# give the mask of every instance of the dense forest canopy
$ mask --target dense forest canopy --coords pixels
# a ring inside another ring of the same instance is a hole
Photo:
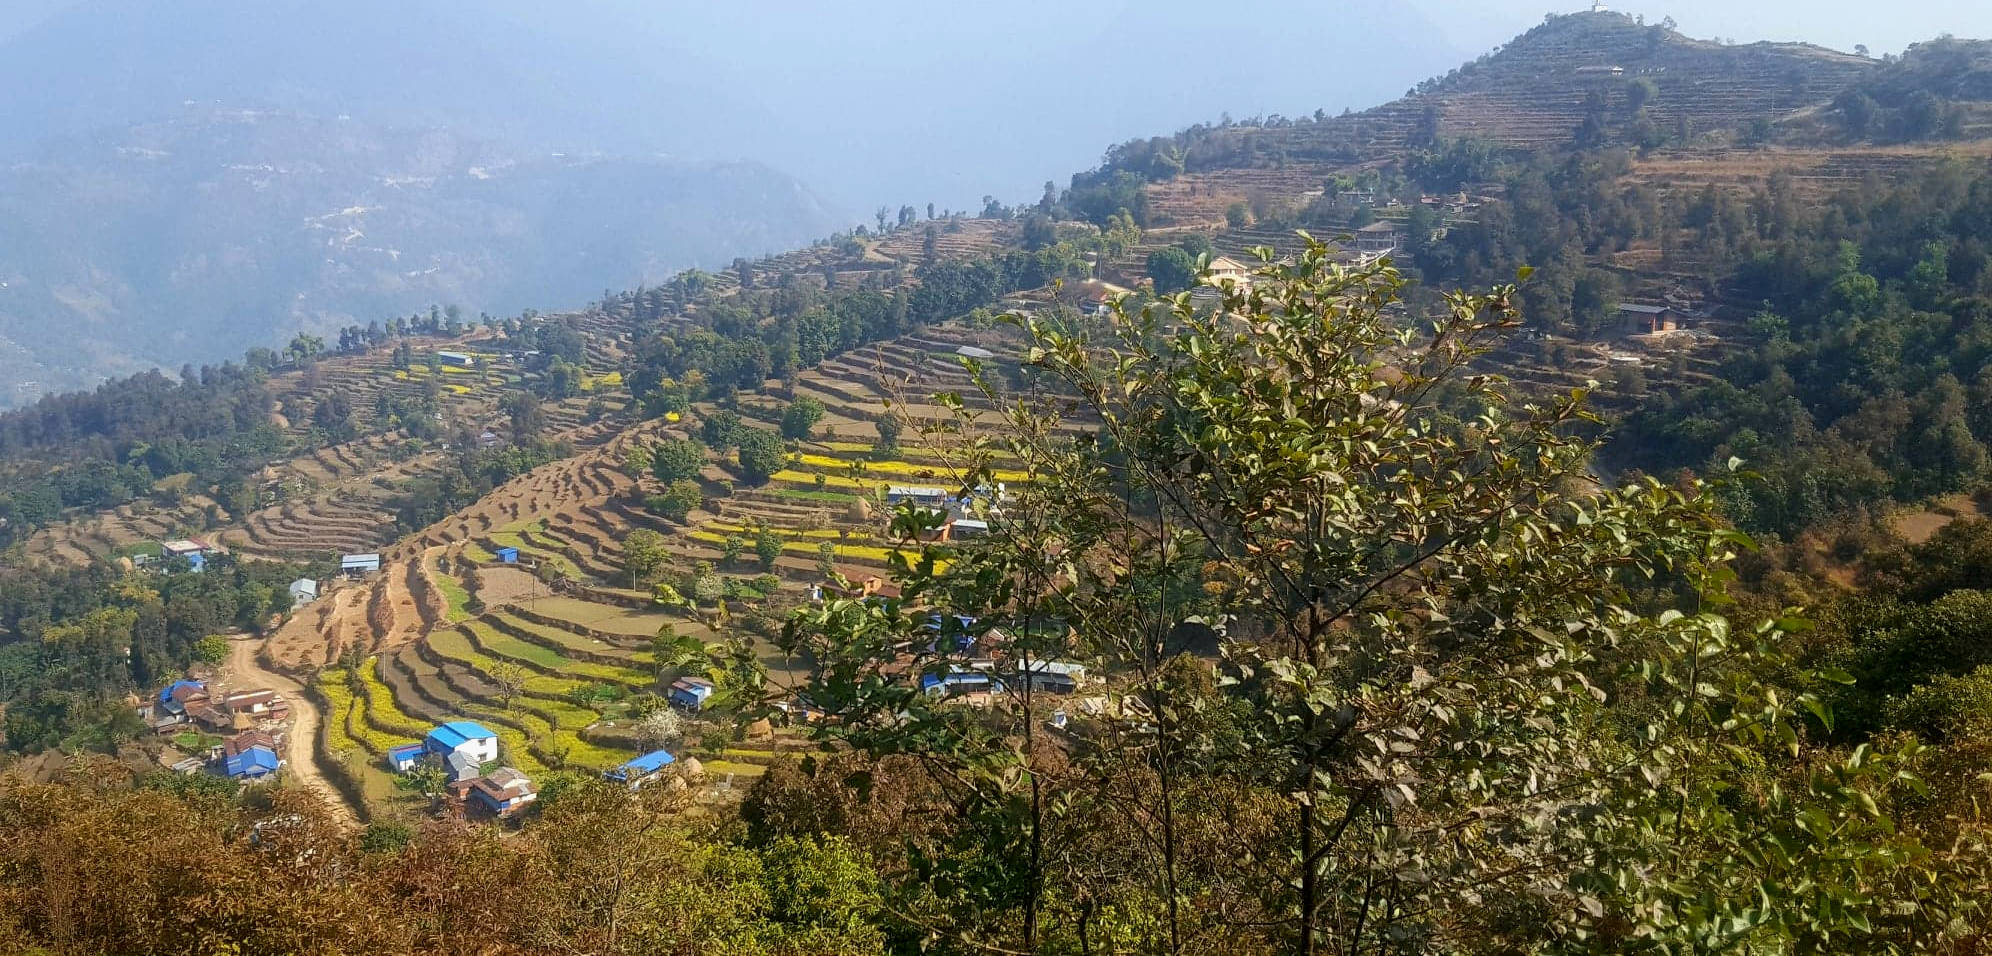
[[[669,291],[662,289],[633,293],[629,297],[643,335],[627,380],[634,397],[656,413],[683,409],[693,402],[728,398],[737,391],[759,389],[769,378],[787,378],[826,359],[993,305],[1006,294],[1085,276],[1086,255],[1122,248],[1124,235],[1110,230],[1049,238],[1040,246],[967,261],[937,260],[919,268],[917,286],[887,290],[865,287],[824,289],[796,279],[776,288],[750,290],[698,311],[690,322],[668,322]]]
[[[4,739],[8,750],[33,752],[55,747],[109,753],[147,730],[123,698],[181,675],[194,662],[218,665],[227,645],[217,635],[233,631],[259,632],[292,608],[288,584],[302,575],[324,575],[326,567],[236,561],[219,555],[197,574],[182,561],[163,561],[160,573],[136,577],[105,563],[88,568],[0,568],[0,707],[5,707]]]
[[[1763,303],[1749,327],[1754,341],[1728,361],[1718,381],[1678,395],[1658,395],[1627,418],[1615,454],[1616,460],[1652,470],[1697,466],[1741,455],[1766,477],[1760,485],[1740,489],[1731,502],[1732,515],[1745,527],[1788,534],[1857,505],[1891,499],[1905,501],[1974,488],[1985,476],[1992,423],[1982,412],[1992,401],[1992,271],[1987,268],[1992,248],[1992,172],[1952,163],[1897,184],[1843,193],[1823,203],[1804,203],[1791,193],[1789,180],[1776,179],[1747,205],[1719,194],[1699,196],[1686,211],[1690,225],[1701,220],[1705,254],[1729,265],[1734,296]]]
[[[245,476],[293,446],[291,440],[272,422],[273,400],[266,386],[268,359],[261,363],[188,369],[177,382],[155,371],[107,383],[92,391],[47,397],[30,407],[0,415],[0,529],[0,544],[13,541],[52,521],[69,508],[108,509],[150,494],[157,479],[192,472],[201,488],[224,486],[223,500],[240,500],[239,484]]]

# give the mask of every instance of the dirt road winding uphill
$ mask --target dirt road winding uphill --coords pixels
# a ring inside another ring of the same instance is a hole
[[[292,724],[286,740],[284,759],[289,782],[315,792],[327,802],[337,820],[349,827],[358,826],[358,817],[339,789],[333,785],[319,767],[316,743],[323,717],[318,706],[296,680],[262,666],[255,655],[263,639],[237,636],[231,642],[228,672],[237,687],[268,687],[281,693],[290,704]]]

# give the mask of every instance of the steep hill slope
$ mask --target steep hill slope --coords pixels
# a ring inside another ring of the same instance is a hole
[[[303,330],[317,333],[447,302],[493,313],[586,297],[605,286],[656,281],[687,267],[708,266],[801,244],[832,229],[842,221],[797,181],[759,165],[533,153],[435,129],[404,129],[287,113],[194,109],[173,120],[57,143],[35,160],[0,170],[0,380],[39,384],[0,395],[0,407],[46,391],[85,386],[103,375],[208,360]]]
[[[1112,150],[1102,173],[1129,171],[1162,181],[1179,169],[1194,179],[1159,189],[1158,226],[1220,220],[1226,204],[1249,192],[1304,192],[1332,172],[1397,158],[1445,140],[1470,139],[1512,150],[1719,138],[1727,140],[1763,138],[1763,124],[1824,104],[1881,68],[1876,61],[1802,44],[1725,45],[1686,37],[1663,25],[1646,25],[1625,14],[1602,12],[1554,16],[1492,53],[1419,85],[1402,98],[1361,112],[1287,122],[1195,126],[1170,137],[1131,141]]]

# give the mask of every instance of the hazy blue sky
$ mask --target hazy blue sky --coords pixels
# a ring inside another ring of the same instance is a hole
[[[1912,0],[1908,3],[1851,0],[1667,0],[1653,3],[1612,3],[1612,7],[1658,19],[1671,14],[1690,35],[1782,40],[1802,39],[1844,49],[1863,42],[1877,52],[1898,51],[1909,43],[1947,31],[1963,36],[1992,36],[1992,4],[1979,0]],[[1583,4],[1546,4],[1539,0],[1408,0],[1430,18],[1454,43],[1473,48],[1492,46],[1552,10],[1565,13]],[[76,0],[0,0],[0,41],[64,7]],[[690,3],[661,0],[615,0],[624,11],[668,26],[686,14],[728,6],[711,0]],[[840,15],[876,5],[858,0],[788,0],[798,24],[813,20],[808,11],[838,11]],[[1013,5],[989,0],[950,0],[932,5],[967,22]],[[1186,6],[1202,10],[1214,9],[1207,3],[1184,0],[1150,0],[1146,7]],[[813,28],[802,31],[814,47],[826,45],[824,34]],[[1076,0],[1073,6],[1101,5],[1122,6],[1113,0]]]
[[[0,0],[0,43],[17,36],[16,55],[27,59],[1,108],[18,140],[38,130],[20,111],[36,109],[77,126],[150,118],[124,115],[192,99],[361,110],[405,96],[430,108],[383,119],[459,123],[549,146],[664,151],[693,157],[758,159],[794,174],[858,217],[880,203],[974,207],[985,193],[1014,201],[1033,199],[1040,184],[1092,166],[1107,145],[1230,115],[1333,113],[1375,105],[1528,29],[1548,13],[1586,8],[1585,0],[1397,0],[1393,3],[1253,0],[686,0]],[[1845,50],[1864,43],[1878,56],[1940,33],[1992,37],[1992,0],[1656,0],[1611,6],[1656,21],[1670,14],[1690,36],[1809,41]],[[93,9],[83,24],[40,49],[30,25],[87,2]],[[275,24],[285,17],[311,26],[257,35],[231,1]],[[133,49],[105,53],[105,36],[141,19],[147,25],[119,41]],[[319,35],[376,47],[371,51],[321,50],[310,44]],[[339,15],[362,26],[327,27]],[[283,97],[304,88],[324,95]]]
[[[1622,3],[1607,1],[1610,8],[1646,16],[1650,22],[1672,15],[1683,33],[1697,37],[1732,37],[1742,42],[1800,40],[1849,51],[1857,44],[1869,45],[1872,53],[1899,52],[1910,43],[1948,32],[1965,37],[1992,38],[1992,3],[1985,0],[1691,0],[1660,0]],[[1559,12],[1588,8],[1588,4],[1545,4],[1540,0],[1410,0],[1456,43],[1480,51],[1504,41],[1552,10]]]

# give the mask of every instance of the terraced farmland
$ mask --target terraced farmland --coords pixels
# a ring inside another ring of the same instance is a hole
[[[168,508],[145,502],[123,505],[113,510],[54,525],[37,532],[23,546],[24,553],[31,558],[78,565],[126,554],[157,542],[204,533],[209,524],[205,510],[214,503],[204,496],[193,495]]]
[[[379,551],[383,568],[361,580],[327,582],[320,598],[291,615],[261,648],[261,662],[310,683],[323,708],[320,768],[343,779],[377,812],[420,809],[382,766],[385,752],[450,719],[476,719],[500,734],[510,763],[533,775],[562,770],[593,772],[623,763],[638,750],[633,722],[664,690],[654,642],[661,632],[706,642],[745,639],[781,688],[801,677],[768,637],[829,568],[855,579],[883,573],[893,552],[878,501],[888,485],[955,483],[944,459],[919,452],[914,428],[901,449],[875,449],[886,403],[914,426],[952,416],[927,396],[950,390],[987,425],[999,421],[999,407],[978,392],[956,351],[970,345],[997,353],[985,363],[998,381],[1021,382],[1011,346],[997,330],[942,326],[864,348],[730,401],[748,428],[773,428],[785,403],[807,397],[823,403],[825,417],[771,480],[751,486],[731,459],[715,453],[698,478],[702,500],[680,521],[661,518],[649,501],[665,489],[653,475],[630,473],[624,460],[636,447],[696,435],[711,405],[665,420],[634,420],[621,381],[636,340],[634,296],[612,297],[602,307],[557,317],[583,334],[582,394],[541,404],[542,436],[571,444],[575,454],[517,476],[445,519],[411,534],[395,517],[412,485],[448,476],[457,454],[424,425],[420,442],[404,426],[407,407],[432,409],[450,443],[486,430],[510,432],[498,399],[533,375],[494,333],[449,343],[421,340],[413,364],[385,352],[330,357],[271,379],[272,418],[299,450],[256,475],[254,506],[232,515],[189,488],[174,507],[124,509],[58,526],[32,542],[30,553],[79,563],[169,537],[203,533],[239,556],[288,558]],[[917,285],[914,269],[926,259],[926,229],[907,229],[851,247],[822,245],[760,264],[768,273],[821,277],[826,285]],[[800,734],[763,725],[741,729],[724,720],[698,722],[681,752],[700,758],[716,782],[753,775],[809,746]],[[1022,225],[1014,221],[956,219],[933,223],[936,255],[981,257],[1013,245]],[[661,319],[645,301],[646,321],[678,322],[737,291],[738,275],[729,273]],[[639,528],[661,536],[662,569],[633,581],[628,541]],[[356,440],[321,445],[324,402],[336,394],[350,403]],[[477,356],[473,369],[430,366],[425,352],[447,344]],[[766,534],[781,545],[766,558],[738,545]],[[1004,469],[997,479],[1022,482],[1027,475]]]
[[[956,482],[943,458],[909,449],[878,456],[876,421],[888,397],[914,421],[945,416],[946,410],[912,398],[940,390],[956,390],[984,421],[995,422],[997,409],[975,391],[955,352],[965,344],[1009,352],[996,333],[940,327],[830,362],[799,376],[790,395],[816,397],[827,409],[822,423],[770,482],[747,488],[716,462],[705,469],[706,500],[680,524],[652,515],[644,499],[660,489],[654,478],[627,474],[622,459],[635,445],[691,434],[705,408],[680,422],[652,421],[605,431],[575,455],[515,478],[463,511],[386,549],[387,566],[375,579],[335,590],[297,616],[270,646],[274,663],[301,671],[361,660],[349,679],[334,746],[372,755],[438,722],[462,717],[482,721],[501,734],[512,761],[529,773],[558,769],[597,770],[623,762],[636,752],[626,702],[662,690],[652,642],[662,629],[704,641],[748,637],[778,687],[801,679],[800,666],[742,625],[758,618],[762,632],[823,577],[825,550],[837,571],[853,578],[884,573],[893,550],[878,503],[888,485]],[[648,587],[631,587],[624,574],[625,541],[639,527],[661,534],[668,582],[710,566],[726,584],[729,607],[664,607]],[[745,740],[717,726],[689,748],[717,779],[752,775],[808,745],[793,733],[768,728]],[[750,426],[767,427],[784,398],[750,393],[738,405]],[[726,554],[767,529],[781,550],[767,566],[748,548],[729,564]],[[345,457],[321,456],[324,483],[349,479]],[[998,469],[1001,482],[1028,480],[1019,469]],[[498,561],[502,549],[517,549],[518,565]],[[1011,359],[988,360],[997,375]]]

